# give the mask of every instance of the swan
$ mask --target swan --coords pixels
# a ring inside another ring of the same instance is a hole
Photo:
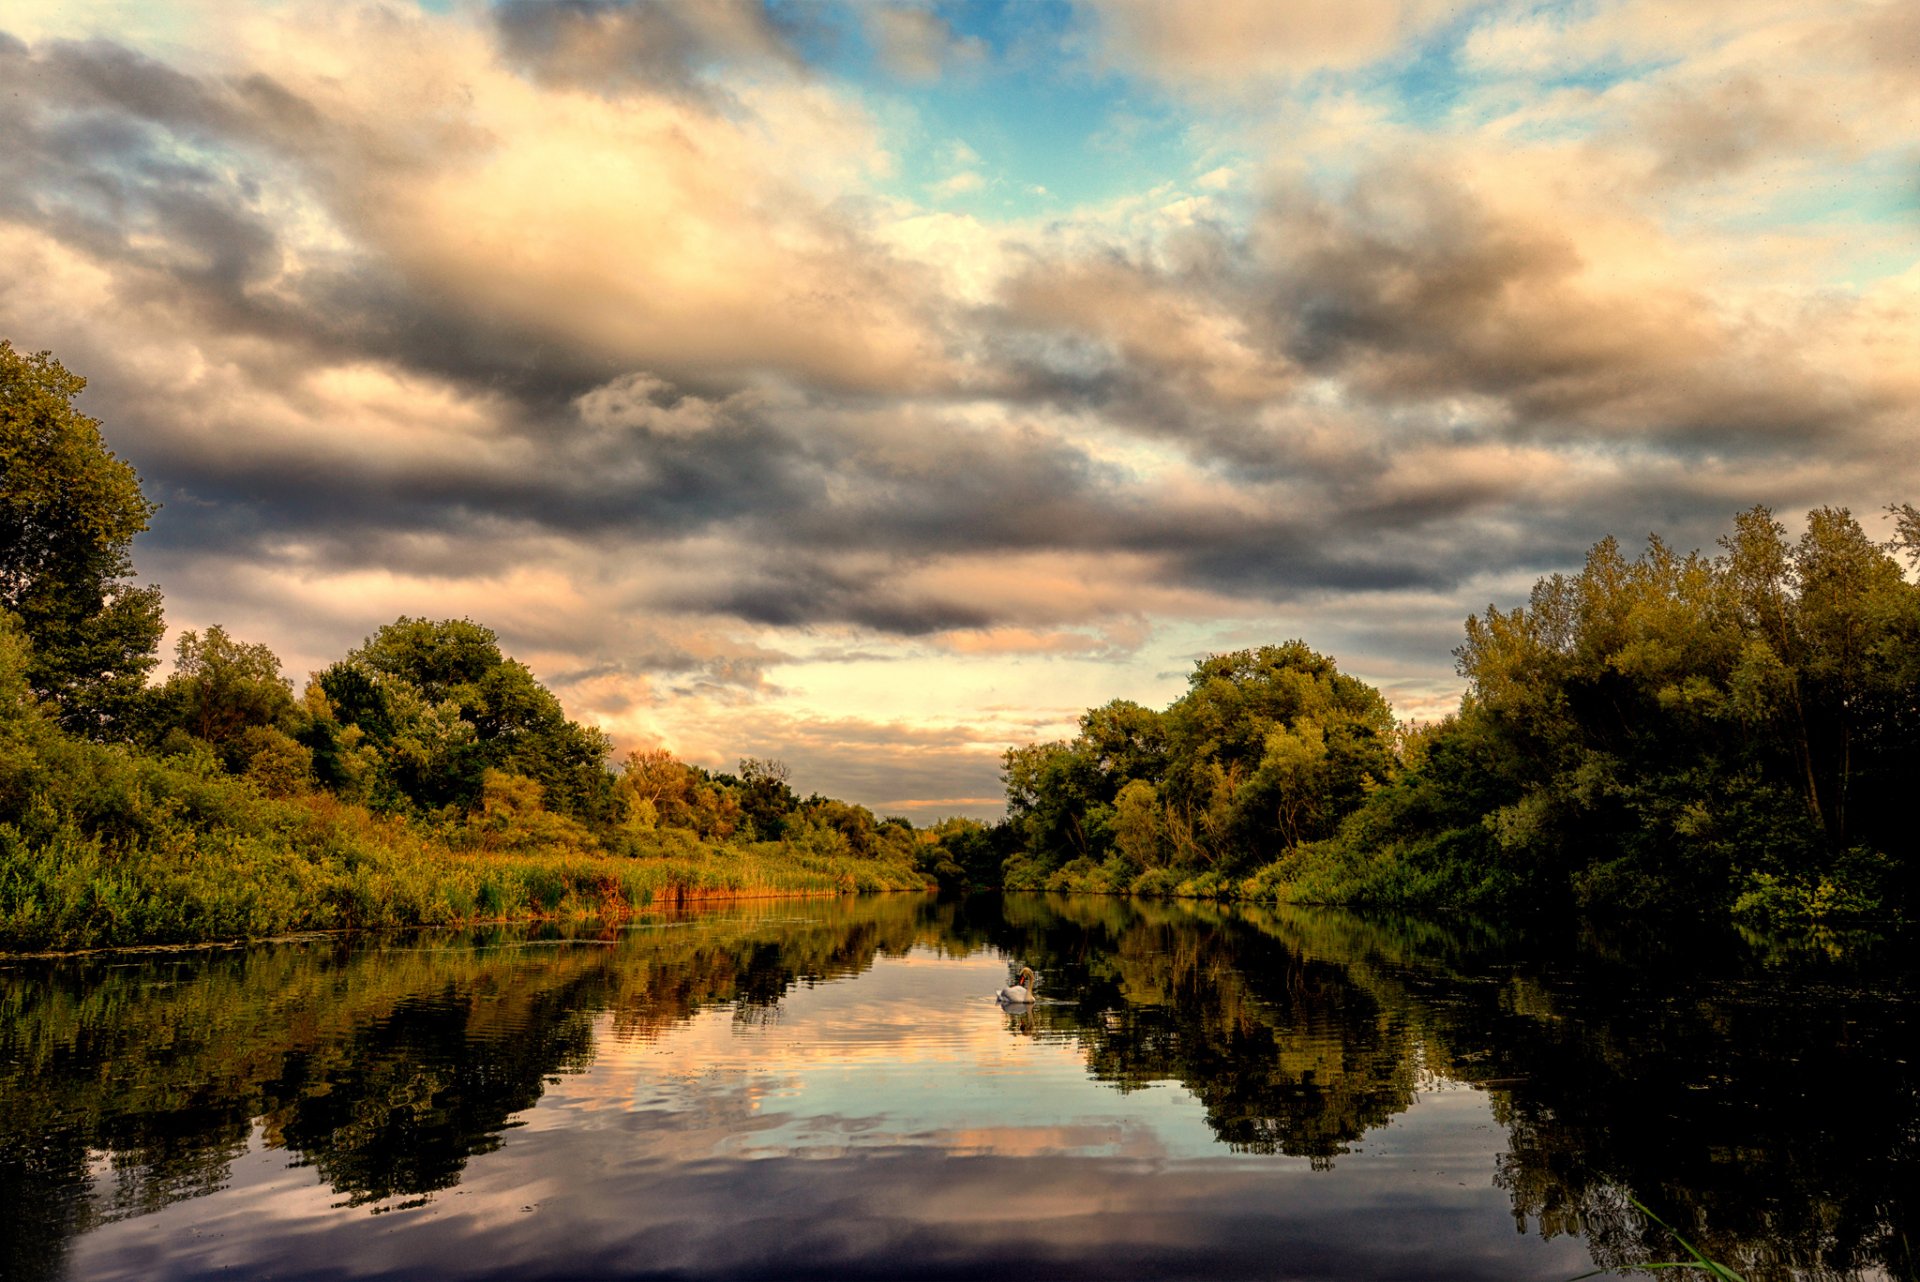
[[[1004,1005],[1030,1004],[1034,1001],[1033,992],[1035,975],[1031,968],[1023,967],[1019,975],[1017,985],[997,990],[996,999]]]

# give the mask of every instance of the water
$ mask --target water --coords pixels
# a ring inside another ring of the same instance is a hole
[[[0,1278],[1148,1278],[1570,1278],[1589,1269],[1681,1258],[1679,1246],[1632,1208],[1637,1196],[1716,1257],[1760,1277],[1914,1277],[1920,1102],[1905,1029],[1916,1000],[1912,954],[1902,941],[1778,943],[1565,926],[1518,933],[1447,923],[1049,896],[948,903],[902,896],[753,905],[616,931],[479,931],[18,964],[0,971]],[[1006,1013],[990,997],[1023,962],[1039,971],[1039,1006]]]

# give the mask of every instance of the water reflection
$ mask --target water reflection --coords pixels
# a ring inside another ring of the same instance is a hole
[[[1037,896],[959,903],[889,898],[751,907],[598,936],[503,931],[16,966],[0,971],[0,1195],[13,1220],[0,1242],[0,1278],[201,1276],[225,1269],[285,1276],[972,1276],[1017,1268],[1054,1275],[1555,1277],[1673,1257],[1627,1200],[1638,1194],[1709,1251],[1757,1277],[1913,1277],[1920,1104],[1905,1042],[1915,989],[1907,950],[1883,941],[1797,953],[1754,939],[1661,939],[1562,929],[1524,932],[1335,914]],[[1040,1005],[1003,1013],[989,998],[1020,962],[1041,972]]]

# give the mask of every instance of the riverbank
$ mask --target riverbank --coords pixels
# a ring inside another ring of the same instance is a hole
[[[1303,844],[1271,860],[1232,873],[1218,868],[1170,867],[1138,868],[1115,856],[1102,861],[1081,857],[1056,868],[1027,852],[1007,859],[1002,880],[1005,890],[1126,896],[1149,899],[1205,900],[1253,904],[1293,904],[1324,907],[1375,908],[1407,912],[1470,910],[1499,916],[1539,909],[1540,904],[1527,902],[1516,880],[1497,869],[1480,868],[1464,862],[1414,857],[1385,845],[1368,847],[1337,839]]]
[[[924,889],[940,865],[941,847],[902,824],[877,821],[866,810],[823,799],[801,809],[785,787],[722,784],[661,754],[638,758],[652,794],[643,797],[590,760],[591,777],[608,804],[584,817],[548,806],[548,790],[532,778],[490,768],[477,771],[473,799],[426,807],[391,789],[350,796],[319,785],[304,748],[282,733],[236,771],[207,741],[181,737],[166,750],[85,739],[62,728],[24,680],[30,652],[18,628],[0,614],[0,953],[53,952],[145,945],[243,941],[304,932],[596,917],[618,919],[655,905],[722,899]],[[393,759],[419,776],[418,744],[410,739],[392,750]],[[459,777],[454,753],[441,771]]]
[[[642,912],[700,903],[766,898],[802,898],[927,889],[927,879],[912,870],[775,848],[765,851],[711,848],[690,854],[631,858],[573,852],[478,854],[439,850],[334,859],[291,850],[276,860],[147,859],[139,862],[43,857],[7,873],[14,890],[0,929],[0,956],[61,953],[148,946],[237,943],[303,933],[584,919],[623,921]]]
[[[284,799],[263,798],[235,781],[212,778],[193,796],[146,793],[143,830],[112,841],[65,816],[34,833],[0,824],[0,953],[58,952],[146,945],[252,940],[302,932],[587,918],[621,919],[653,907],[701,901],[925,889],[929,878],[905,861],[865,858],[783,842],[708,844],[671,829],[630,833],[622,855],[577,845],[487,850],[487,834],[387,818],[322,794]]]

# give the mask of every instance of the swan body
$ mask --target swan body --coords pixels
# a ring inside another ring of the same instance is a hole
[[[1015,986],[1003,988],[997,991],[996,998],[1002,1005],[1020,1005],[1033,1003],[1034,972],[1029,968],[1023,968],[1018,978],[1018,982]]]

